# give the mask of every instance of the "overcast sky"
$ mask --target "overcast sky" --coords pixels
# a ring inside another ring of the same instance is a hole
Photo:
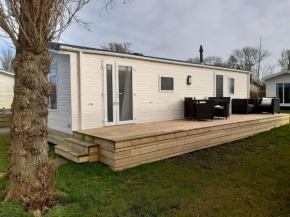
[[[290,6],[290,0],[171,0],[137,0],[128,4],[122,4],[123,0],[115,0],[117,4],[109,13],[103,11],[102,16],[99,16],[99,11],[104,5],[103,0],[90,0],[92,1],[79,12],[79,17],[86,21],[91,21],[91,33],[74,25],[70,26],[62,36],[61,43],[66,43],[99,48],[102,44],[110,42],[129,42],[133,43],[132,50],[145,55],[185,60],[199,55],[199,46],[202,44],[204,48],[204,56],[214,55],[221,56],[225,61],[233,49],[248,46],[258,46],[260,36],[263,41],[263,46],[271,52],[271,56],[265,61],[271,64],[277,64],[277,59],[282,49],[290,48],[290,18],[289,14]],[[278,66],[275,71],[279,71]]]

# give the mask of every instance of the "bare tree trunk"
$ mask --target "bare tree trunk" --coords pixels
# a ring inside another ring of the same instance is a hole
[[[10,166],[6,174],[8,181],[6,188],[4,192],[5,196],[5,201],[18,201],[23,202],[26,207],[31,211],[38,213],[45,211],[55,197],[56,167],[53,161],[48,158],[47,130],[48,110],[48,98],[50,94],[50,87],[47,76],[50,70],[51,58],[47,50],[40,53],[36,53],[22,49],[17,50],[13,65],[15,73],[14,100],[12,106],[11,141],[11,147],[9,152],[11,160]]]

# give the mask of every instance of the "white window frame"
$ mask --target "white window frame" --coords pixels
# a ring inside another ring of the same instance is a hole
[[[236,90],[235,85],[235,78],[233,77],[229,77],[229,81],[228,85],[229,89],[229,95],[233,96],[234,94],[235,96],[235,88]],[[231,81],[232,78],[234,82],[234,93],[231,93],[230,87]]]
[[[290,104],[290,103],[285,103],[285,84],[289,84],[290,82],[276,82],[275,85],[276,83],[275,88],[275,97],[277,97],[276,88],[277,88],[277,84],[283,84],[282,91],[283,89],[283,98],[281,103],[279,104],[283,105],[287,105]]]
[[[136,71],[135,64],[130,63],[126,62],[119,62],[108,60],[104,60],[102,61],[103,67],[103,98],[103,118],[104,126],[115,126],[128,124],[132,124],[136,123],[136,100],[135,75]],[[119,118],[119,96],[118,92],[119,88],[118,77],[119,66],[124,66],[131,67],[132,69],[132,83],[133,105],[133,120],[125,121],[120,121]],[[113,111],[113,122],[108,122],[107,103],[107,88],[106,65],[108,64],[113,66],[113,91],[113,104],[114,102]]]
[[[159,86],[158,84],[159,93],[174,93],[175,91],[175,80],[173,76],[161,75],[159,75]],[[161,78],[163,77],[168,78],[172,78],[173,80],[173,90],[161,90]]]
[[[136,98],[135,77],[136,69],[135,64],[126,62],[118,62],[117,60],[115,68],[116,72],[116,78],[115,76],[116,82],[116,93],[119,92],[119,81],[118,83],[119,78],[118,74],[119,70],[119,66],[124,66],[133,68],[132,69],[132,91],[133,97],[132,95],[133,105],[133,120],[125,121],[120,121],[119,118],[119,111],[120,107],[118,106],[117,107],[117,125],[134,124],[136,123]],[[119,105],[119,96],[117,93],[116,98],[116,100],[118,104]]]
[[[55,75],[53,75],[51,76],[49,72],[48,77],[49,85],[50,83],[50,78],[54,76],[56,77],[56,99],[57,105],[56,107],[58,108],[54,109],[51,109],[51,98],[49,95],[49,101],[48,110],[51,111],[55,111],[57,112],[59,108],[58,105],[58,71],[57,62],[53,62],[50,66],[55,65],[55,71],[56,71]]]
[[[213,83],[214,81],[213,86],[213,96],[216,97],[216,76],[218,75],[222,75],[223,77],[223,95],[225,98],[226,92],[226,90],[225,86],[226,82],[225,78],[226,80],[226,75],[225,73],[217,72],[213,72]]]

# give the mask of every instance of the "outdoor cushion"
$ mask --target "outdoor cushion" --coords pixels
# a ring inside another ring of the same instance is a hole
[[[264,106],[270,106],[272,103],[272,98],[267,98],[263,97],[262,100],[261,104],[259,105]]]
[[[215,109],[223,109],[225,107],[218,105],[214,106]]]

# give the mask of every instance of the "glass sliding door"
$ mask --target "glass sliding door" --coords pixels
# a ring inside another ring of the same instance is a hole
[[[116,89],[118,90],[117,97],[118,102],[117,111],[117,123],[118,125],[123,124],[135,123],[134,116],[134,82],[133,66],[127,63],[117,63],[117,75],[116,82],[117,80],[117,85]]]
[[[280,103],[283,103],[283,83],[276,83],[276,98],[279,98],[280,99]]]
[[[116,124],[116,103],[115,84],[115,63],[110,61],[105,61],[104,64],[104,90],[103,88],[104,94],[104,122],[105,126],[117,125]]]
[[[111,64],[107,64],[106,66],[107,72],[107,105],[107,120],[110,124],[111,123],[114,121],[113,118],[113,111],[114,113],[113,104],[114,104],[113,97],[113,66]]]
[[[285,105],[286,103],[290,103],[290,83],[284,83],[284,101]]]
[[[118,72],[119,92],[119,121],[132,121],[133,119],[133,93],[132,74],[132,67],[124,66],[118,66]]]
[[[104,125],[107,126],[126,124],[135,123],[134,112],[134,79],[133,66],[127,63],[120,64],[112,61],[104,61],[103,65],[104,79],[103,97],[104,101]]]

